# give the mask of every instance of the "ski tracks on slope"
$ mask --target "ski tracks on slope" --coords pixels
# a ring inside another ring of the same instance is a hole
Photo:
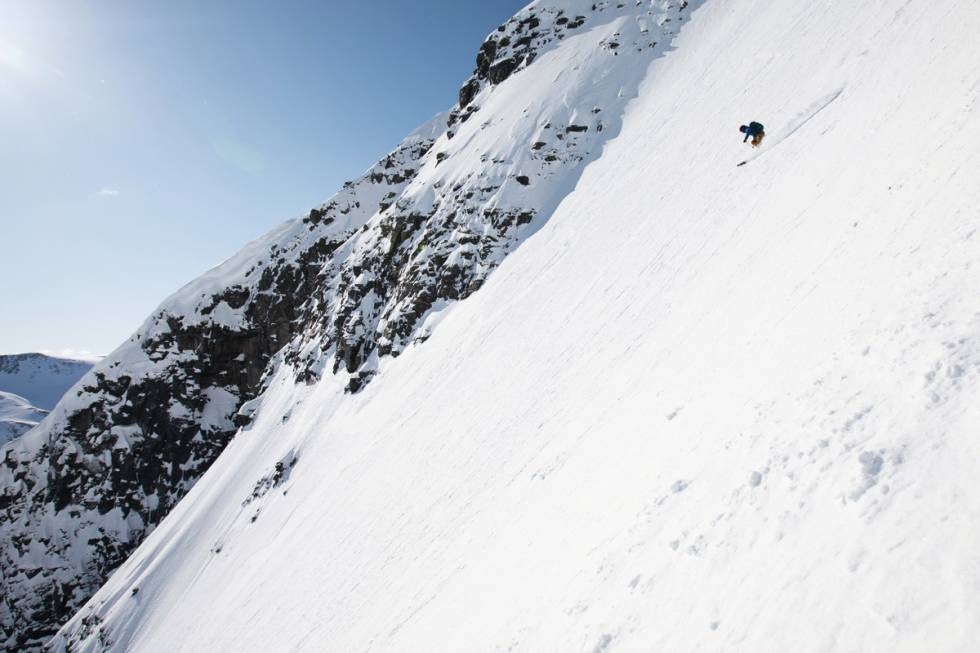
[[[801,128],[832,103],[843,93],[845,86],[842,86],[832,92],[823,96],[798,113],[781,129],[774,135],[768,138],[769,146],[751,155],[736,165],[739,167],[758,158],[778,145]]]

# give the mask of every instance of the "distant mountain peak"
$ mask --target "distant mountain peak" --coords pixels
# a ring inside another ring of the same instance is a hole
[[[40,353],[0,355],[0,391],[4,396],[0,410],[0,445],[5,443],[25,433],[39,423],[63,396],[93,365],[94,361],[67,358]]]

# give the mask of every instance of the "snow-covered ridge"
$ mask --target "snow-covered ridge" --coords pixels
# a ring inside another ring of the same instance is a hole
[[[29,401],[35,406],[44,410],[51,410],[69,388],[75,384],[99,359],[81,360],[35,353],[0,355],[0,390],[20,395]]]
[[[37,425],[71,386],[75,384],[92,366],[99,359],[81,360],[36,353],[0,355],[0,445],[21,435]]]
[[[47,415],[47,411],[35,407],[25,398],[10,392],[0,391],[0,446],[28,431],[35,426]]]
[[[97,365],[41,426],[0,452],[0,562],[9,571],[0,582],[0,625],[8,646],[35,647],[84,601],[191,488],[240,428],[258,417],[259,396],[276,368],[307,384],[329,376],[351,393],[364,389],[384,360],[427,338],[456,302],[473,294],[513,249],[542,226],[619,129],[625,105],[634,97],[649,63],[667,50],[673,35],[691,10],[686,1],[650,0],[626,3],[535,2],[489,35],[455,106],[409,136],[398,148],[309,214],[282,225],[166,299],[131,338]]]

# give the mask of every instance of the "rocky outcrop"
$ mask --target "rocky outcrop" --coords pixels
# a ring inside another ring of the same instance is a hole
[[[458,104],[406,139],[399,147],[321,206],[280,227],[168,298],[128,341],[94,368],[37,428],[0,451],[0,627],[6,648],[35,649],[74,613],[201,477],[241,426],[247,425],[271,364],[288,366],[300,381],[313,382],[325,374],[337,375],[353,393],[377,375],[380,361],[430,337],[434,316],[477,291],[503,259],[546,219],[608,137],[615,135],[630,89],[607,89],[596,84],[613,67],[626,66],[636,86],[658,43],[682,17],[686,3],[658,0],[636,4],[536,3],[494,31],[480,49],[472,77],[462,86]],[[523,71],[550,81],[569,64],[546,55],[571,34],[583,34],[594,28],[595,45],[567,76],[561,94],[543,95],[534,103],[519,104],[495,99]],[[255,488],[260,494],[291,468],[286,460]]]

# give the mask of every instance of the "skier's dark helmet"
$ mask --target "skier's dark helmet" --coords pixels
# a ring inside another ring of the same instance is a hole
[[[748,129],[748,126],[744,125],[739,126],[739,130],[741,133],[745,133]]]

